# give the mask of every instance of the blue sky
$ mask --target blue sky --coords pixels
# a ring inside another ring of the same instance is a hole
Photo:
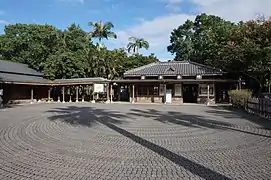
[[[79,24],[85,31],[91,31],[87,25],[89,21],[111,21],[115,26],[114,30],[117,34],[119,39],[106,41],[105,44],[111,49],[125,47],[130,36],[142,37],[150,42],[150,49],[147,51],[141,49],[141,53],[146,54],[155,53],[160,60],[166,60],[174,58],[171,54],[167,52],[166,48],[169,44],[169,37],[172,30],[180,25],[187,19],[193,19],[198,14],[203,12],[220,16],[228,20],[237,21],[242,20],[246,20],[254,18],[259,14],[267,16],[271,16],[271,13],[268,7],[271,7],[271,0],[181,0],[140,0],[136,1],[128,0],[0,0],[0,33],[3,33],[4,26],[8,24],[21,23],[35,23],[42,24],[46,23],[54,25],[58,28],[63,29],[73,23]]]

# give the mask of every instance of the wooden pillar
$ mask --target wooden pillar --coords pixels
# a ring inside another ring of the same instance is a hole
[[[72,95],[71,90],[71,86],[69,86],[69,102],[72,102]]]
[[[61,90],[60,92],[59,89],[61,87],[57,87],[58,89],[57,90],[58,94],[58,98],[57,102],[61,102],[60,101]]]
[[[108,82],[107,87],[107,91],[106,96],[107,94],[106,103],[107,103],[111,102],[110,101],[111,87],[110,89],[111,86]]]
[[[122,85],[118,84],[118,101],[122,100],[121,99],[121,86]]]
[[[207,88],[207,106],[208,106],[210,102],[209,103],[210,100],[209,93],[210,87],[208,83]]]
[[[34,91],[32,87],[31,90],[31,105],[34,101]]]
[[[51,100],[50,94],[51,92],[51,86],[48,90],[48,102],[52,101]]]
[[[129,96],[129,101],[131,104],[132,100],[132,86],[129,84],[127,88],[128,88],[129,94],[128,92]]]
[[[76,102],[78,102],[78,86],[76,86]]]
[[[84,98],[85,94],[84,95],[85,91],[84,93],[85,89],[83,85],[82,94],[82,102],[84,102]]]
[[[113,86],[112,88],[113,85],[111,83],[110,88],[110,102],[113,102]]]
[[[133,83],[132,88],[132,103],[136,102],[134,101],[135,97],[135,85]]]
[[[166,84],[164,84],[164,104],[166,104]]]
[[[138,93],[139,85],[136,85],[135,90],[135,98],[139,97],[138,96]]]
[[[62,99],[63,97],[62,103],[65,103],[65,87],[63,85],[62,90]]]

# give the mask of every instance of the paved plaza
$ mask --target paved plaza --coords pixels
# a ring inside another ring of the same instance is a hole
[[[13,179],[42,179],[47,180],[51,179],[78,180],[88,179],[92,180],[99,179],[106,179],[110,180],[119,179],[160,179],[241,179],[246,180],[267,179],[271,178],[271,130],[270,121],[263,121],[257,118],[249,116],[241,112],[234,112],[218,107],[209,107],[198,105],[185,105],[181,106],[167,105],[112,104],[66,103],[35,104],[4,109],[0,110],[0,180]]]

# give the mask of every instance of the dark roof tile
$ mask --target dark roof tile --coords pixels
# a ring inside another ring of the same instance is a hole
[[[52,82],[48,80],[43,78],[42,76],[34,76],[18,74],[10,73],[6,73],[0,72],[0,82],[7,82],[11,83],[15,82],[20,83],[31,83],[46,84]]]
[[[81,78],[65,79],[56,79],[52,82],[57,83],[87,83],[98,82],[103,83],[101,82],[106,82],[107,80],[103,78],[99,77],[95,77],[91,78]]]
[[[133,76],[139,76],[143,75],[147,76],[168,75],[181,75],[185,76],[204,75],[217,75],[222,74],[222,71],[219,69],[200,64],[195,62],[187,61],[174,61],[172,62],[159,62],[153,63],[130,70],[124,73],[125,78],[126,77]]]
[[[0,72],[14,73],[21,74],[32,75],[43,76],[43,73],[41,73],[35,70],[28,67],[28,65],[21,63],[9,61],[4,60],[0,60]]]

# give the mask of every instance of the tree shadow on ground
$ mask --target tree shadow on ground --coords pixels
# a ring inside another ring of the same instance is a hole
[[[270,138],[271,138],[271,135],[269,135],[257,133],[242,129],[240,127],[236,127],[236,125],[226,122],[217,120],[209,119],[208,116],[203,116],[191,114],[187,114],[180,112],[173,111],[165,112],[161,112],[154,109],[141,110],[139,109],[131,109],[131,112],[127,115],[146,117],[148,117],[163,123],[171,123],[188,127],[193,128],[207,128],[221,130],[229,130],[248,134],[265,137]],[[210,113],[208,109],[207,113]]]
[[[89,127],[98,123],[97,119],[101,118],[105,118],[108,122],[108,123],[112,123],[117,124],[124,123],[126,122],[119,119],[128,117],[119,112],[95,108],[93,107],[83,107],[69,106],[65,108],[57,108],[47,111],[55,115],[52,116],[48,119],[54,121],[59,120],[68,123],[72,125],[81,125]],[[109,117],[111,118],[106,118]]]
[[[47,111],[54,114],[48,118],[53,121],[58,120],[74,125],[81,125],[85,126],[90,127],[95,123],[99,123],[120,134],[124,136],[138,144],[152,151],[157,154],[166,158],[177,165],[191,172],[192,173],[205,179],[216,179],[231,180],[228,177],[220,173],[210,169],[202,165],[192,161],[165,148],[155,144],[132,133],[131,133],[124,129],[116,125],[117,124],[123,123],[123,121],[118,119],[130,117],[119,112],[101,109],[90,107],[81,107],[71,106],[66,108],[57,108],[49,111]]]
[[[211,109],[205,112],[219,116],[221,116],[228,119],[235,118],[241,118],[258,125],[263,129],[267,130],[271,130],[271,120],[260,117],[256,115],[250,114],[247,112],[246,112],[243,110],[231,107],[232,106],[216,106],[218,107],[212,106],[214,107],[210,107]]]

